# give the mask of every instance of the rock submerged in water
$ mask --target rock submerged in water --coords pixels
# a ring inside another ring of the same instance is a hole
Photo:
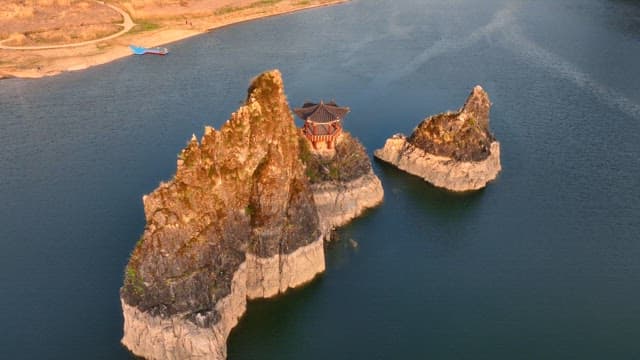
[[[334,222],[322,218],[324,213],[316,205],[314,187],[325,184],[350,190],[356,201],[344,201],[344,191],[334,191],[331,201],[340,220],[349,220],[382,200],[381,185],[378,198],[361,193],[381,182],[360,162],[353,177],[310,182],[308,170],[316,158],[307,152],[305,140],[295,126],[286,98],[280,73],[275,70],[260,75],[251,82],[246,101],[218,131],[208,127],[200,141],[194,136],[179,156],[175,177],[143,198],[146,221],[144,233],[131,254],[120,293],[124,319],[124,335],[121,342],[136,355],[151,359],[184,358],[226,359],[226,338],[245,310],[247,299],[270,297],[310,281],[325,269],[323,240]],[[341,170],[348,168],[333,157],[327,162]]]
[[[387,140],[384,147],[374,152],[375,156],[381,160],[388,162],[411,174],[419,176],[435,186],[458,192],[482,189],[489,182],[495,179],[501,170],[500,157],[500,144],[489,131],[489,114],[491,103],[487,94],[480,86],[475,86],[464,105],[458,112],[450,112],[434,115],[422,121],[408,138],[401,134],[394,135]]]

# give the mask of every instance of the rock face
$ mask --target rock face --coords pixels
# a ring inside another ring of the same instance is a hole
[[[488,95],[480,86],[475,86],[463,107],[457,112],[434,115],[421,122],[408,139],[403,134],[397,134],[386,141],[384,148],[375,151],[376,157],[392,164],[405,171],[423,178],[434,185],[454,191],[465,191],[481,189],[490,181],[496,178],[501,169],[500,158],[500,146],[489,130],[489,112],[491,104]]]
[[[274,296],[290,287],[298,286],[308,281],[325,269],[323,240],[319,240],[300,248],[290,254],[267,258],[261,258],[247,253],[247,259],[236,270],[231,281],[229,294],[217,301],[213,309],[218,316],[212,325],[205,315],[187,312],[170,316],[155,315],[129,304],[121,297],[124,319],[124,336],[122,341],[134,354],[150,359],[226,359],[226,341],[230,332],[245,312],[248,299]]]
[[[323,233],[329,234],[333,228],[344,225],[361,214],[367,209],[377,206],[382,202],[384,193],[381,182],[373,172],[370,161],[363,146],[347,132],[343,132],[338,139],[333,152],[315,152],[310,149],[306,140],[302,145],[303,155],[301,156],[307,167],[306,172],[312,185],[313,195],[318,212]]]
[[[174,359],[189,358],[226,359],[226,338],[244,312],[247,299],[271,297],[311,280],[325,269],[323,240],[326,220],[320,221],[314,200],[315,192],[306,173],[308,168],[301,155],[308,155],[303,138],[295,127],[286,98],[280,73],[275,70],[260,75],[251,82],[246,101],[217,132],[208,126],[200,142],[195,136],[180,154],[174,178],[143,198],[146,220],[145,231],[132,253],[125,271],[124,284],[120,292],[124,318],[124,335],[122,341],[134,354],[151,359]],[[349,205],[344,207],[354,214],[360,214]]]

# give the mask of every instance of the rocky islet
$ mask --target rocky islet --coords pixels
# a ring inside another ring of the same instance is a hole
[[[495,179],[501,170],[500,155],[500,144],[489,130],[489,113],[491,105],[488,95],[481,86],[475,86],[463,106],[458,112],[447,112],[431,116],[422,121],[408,138],[402,134],[396,134],[387,140],[383,148],[375,151],[374,155],[379,159],[392,164],[402,170],[422,178],[435,186],[458,192],[477,190],[485,187],[487,183]]]
[[[146,221],[145,231],[133,251],[126,269],[121,295],[124,323],[123,343],[136,355],[154,359],[175,358],[198,358],[221,359],[226,358],[226,338],[244,312],[247,299],[271,297],[309,281],[325,270],[323,239],[329,239],[332,228],[343,224],[382,201],[383,191],[379,179],[373,174],[370,162],[362,145],[346,133],[341,136],[333,153],[315,153],[295,126],[285,95],[281,74],[276,70],[263,73],[251,81],[246,101],[219,130],[207,127],[201,141],[194,136],[179,156],[175,177],[143,198]],[[323,168],[337,169],[325,174]]]
[[[382,201],[383,190],[363,146],[347,132],[343,132],[330,150],[316,151],[295,126],[286,98],[281,74],[276,70],[262,73],[251,82],[246,101],[218,131],[208,126],[200,141],[194,136],[178,157],[176,175],[143,199],[147,223],[126,267],[121,299],[124,318],[123,344],[137,355],[153,359],[176,358],[226,359],[226,339],[245,311],[247,300],[274,296],[311,280],[325,269],[324,242],[329,240],[333,229],[346,223]],[[410,137],[395,135],[374,155],[435,184],[456,191],[479,189],[499,173],[499,144],[488,130],[490,101],[483,89],[477,85],[460,111],[432,116],[421,123]]]

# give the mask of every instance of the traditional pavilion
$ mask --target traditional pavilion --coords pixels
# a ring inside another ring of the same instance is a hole
[[[325,104],[322,100],[319,104],[315,103],[306,103],[300,108],[296,108],[293,110],[298,117],[305,121],[303,129],[303,133],[312,144],[314,149],[318,149],[318,144],[325,143],[328,150],[333,148],[336,140],[342,132],[342,120],[350,110],[348,107],[341,107],[332,101]]]

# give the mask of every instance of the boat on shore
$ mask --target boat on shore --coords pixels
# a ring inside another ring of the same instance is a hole
[[[133,54],[138,55],[150,54],[155,55],[164,55],[168,54],[169,50],[167,48],[163,47],[148,48],[136,46],[134,45],[129,45],[130,48],[133,53]]]

